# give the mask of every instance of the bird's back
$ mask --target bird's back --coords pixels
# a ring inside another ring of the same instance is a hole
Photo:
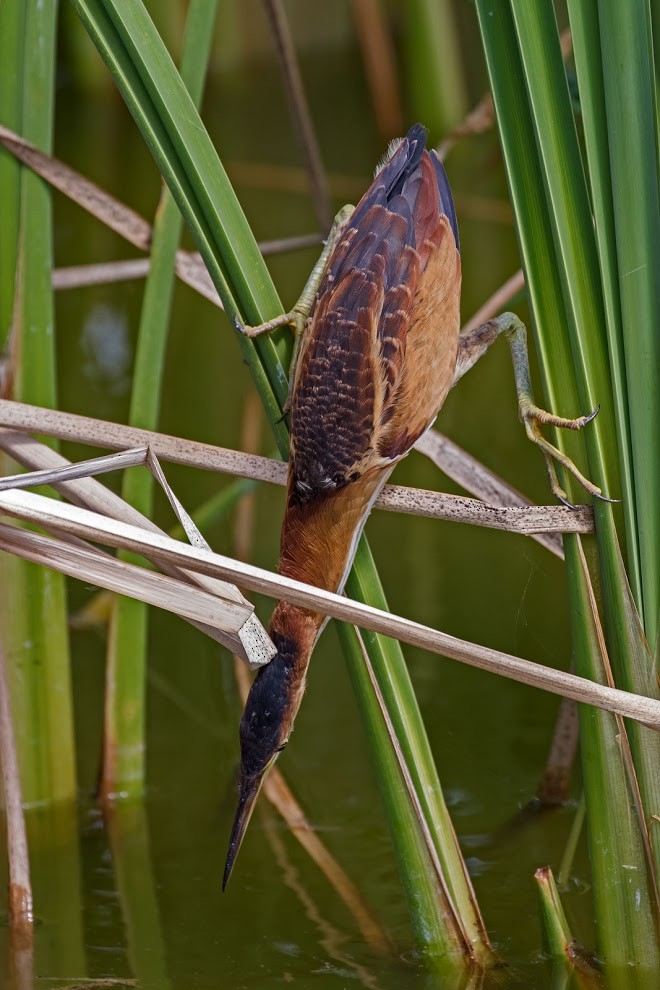
[[[389,155],[347,223],[329,262],[312,310],[297,371],[291,417],[291,468],[289,500],[303,504],[343,488],[371,469],[385,468],[405,453],[435,417],[452,381],[458,343],[460,282],[460,260],[455,212],[444,169],[435,152],[425,152],[425,130],[417,124]]]

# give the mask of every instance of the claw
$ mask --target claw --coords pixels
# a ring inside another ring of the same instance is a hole
[[[591,496],[611,503],[618,501],[605,496],[601,489],[584,476],[569,457],[548,441],[541,432],[540,424],[575,430],[581,429],[593,420],[599,411],[599,405],[589,414],[573,419],[569,419],[552,414],[538,407],[528,399],[521,399],[519,406],[519,413],[529,439],[540,447],[546,461],[552,492],[560,502],[570,508],[576,507],[568,498],[566,493],[559,485],[554,464],[555,461],[560,464],[575,477],[580,484]]]

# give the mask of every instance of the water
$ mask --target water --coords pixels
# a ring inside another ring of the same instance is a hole
[[[252,823],[226,895],[220,894],[220,879],[234,806],[239,706],[229,655],[170,614],[152,613],[148,709],[148,789],[145,805],[120,807],[107,825],[93,802],[101,737],[104,643],[98,632],[74,632],[74,682],[80,789],[80,808],[30,814],[30,826],[38,928],[34,968],[38,986],[53,987],[95,979],[130,980],[155,990],[300,986],[410,988],[441,986],[416,952],[366,742],[334,630],[329,626],[315,652],[304,706],[280,766],[322,840],[357,886],[394,948],[384,956],[368,946],[352,914],[264,800]],[[558,867],[574,814],[573,804],[520,824],[516,816],[533,795],[544,765],[559,701],[540,692],[417,650],[405,650],[452,815],[492,940],[506,965],[487,984],[510,987],[563,987],[564,979],[543,956],[533,874],[538,866]],[[570,657],[562,564],[524,537],[376,512],[366,528],[392,609],[447,632],[547,664],[566,667]],[[249,379],[225,317],[178,283],[165,376],[162,431],[237,448]],[[138,282],[59,294],[57,312],[61,408],[125,422],[142,287]],[[519,427],[508,352],[501,342],[449,397],[439,427],[535,500],[549,501],[542,462]],[[152,216],[160,192],[156,172],[128,116],[116,99],[84,96],[64,74],[59,99],[57,154],[146,215]],[[505,201],[505,186],[493,134],[457,150],[449,164],[461,225],[466,317],[517,267],[512,224],[479,220],[477,194]],[[277,75],[270,65],[214,80],[204,114],[224,161],[299,164]],[[316,57],[304,66],[327,166],[365,187],[383,144],[372,129],[355,51]],[[118,239],[57,196],[55,203],[57,263],[61,265],[132,255]],[[236,186],[258,238],[313,231],[316,222],[306,195]],[[257,497],[253,563],[275,568],[283,492],[263,487]],[[594,941],[586,852],[582,841],[563,902],[572,927],[587,945]],[[269,262],[285,305],[294,301],[316,256],[309,250]],[[217,476],[168,466],[167,475],[189,510],[228,482]],[[415,453],[395,472],[394,482],[456,491],[431,464]],[[206,534],[217,551],[229,551],[232,531],[226,522]],[[71,583],[72,607],[83,605],[93,589]],[[156,521],[170,526],[169,510],[160,498]],[[69,446],[66,455],[81,458],[87,450]],[[259,612],[266,621],[271,605],[260,600]],[[264,427],[263,453],[272,446]]]

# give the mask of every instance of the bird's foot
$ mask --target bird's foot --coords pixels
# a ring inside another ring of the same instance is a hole
[[[598,406],[589,414],[572,419],[557,416],[546,411],[535,405],[529,396],[521,395],[519,399],[519,415],[529,439],[540,448],[546,463],[552,492],[558,500],[569,507],[574,507],[558,481],[555,463],[561,464],[564,469],[573,475],[583,488],[592,496],[608,502],[617,501],[606,497],[600,488],[583,475],[571,459],[548,440],[541,431],[541,425],[549,425],[561,429],[580,430],[592,421],[600,410]]]

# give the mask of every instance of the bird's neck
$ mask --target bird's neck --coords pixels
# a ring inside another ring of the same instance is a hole
[[[279,570],[285,576],[334,592],[341,590],[353,558],[358,539],[372,503],[392,469],[389,465],[382,469],[370,472],[344,489],[302,504],[292,497],[290,484],[283,526]],[[327,619],[323,614],[279,600],[272,615],[269,630],[273,642],[286,664],[297,711],[304,690],[306,671],[317,639]]]
[[[308,666],[317,638],[326,617],[283,601],[279,601],[272,614],[269,629],[270,636],[278,652],[274,662],[279,661],[286,665],[287,692],[289,696],[291,723],[293,723],[304,693]]]
[[[305,668],[308,662],[320,629],[324,621],[324,616],[280,600],[276,605],[271,617],[269,633],[275,645],[280,652],[286,651],[291,657],[291,662],[295,668]]]

